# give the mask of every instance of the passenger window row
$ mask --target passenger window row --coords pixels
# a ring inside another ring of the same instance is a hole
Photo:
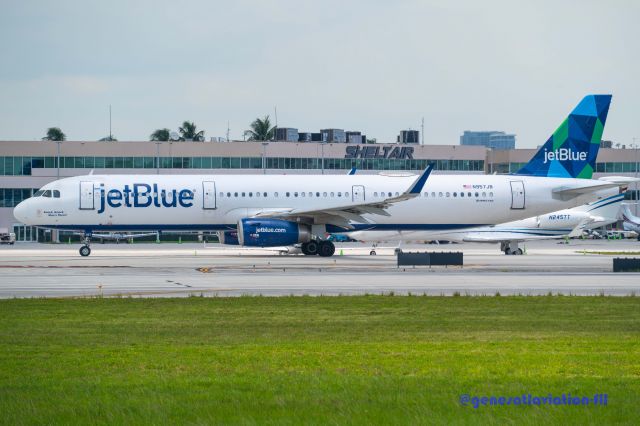
[[[290,191],[282,193],[283,197],[288,198],[294,197],[295,198],[310,198],[314,197],[318,198],[335,197],[350,197],[350,192],[344,192],[288,192]],[[261,197],[266,198],[270,196],[268,192],[219,192],[219,197],[222,198],[254,197],[259,198]],[[270,195],[276,199],[280,196],[280,192],[274,192]]]
[[[473,192],[437,192],[425,192],[420,196],[427,198],[453,197],[468,198],[485,198],[494,196],[493,192]],[[351,193],[347,192],[286,192],[282,194],[286,198],[292,197],[297,198],[314,197],[318,198],[325,197],[349,197]],[[269,197],[269,192],[219,192],[219,197],[222,198],[254,197],[258,198],[262,197],[265,198]],[[391,192],[377,191],[372,193],[374,198],[386,198],[400,195],[400,192]],[[280,196],[280,192],[273,192],[270,196],[277,198]]]

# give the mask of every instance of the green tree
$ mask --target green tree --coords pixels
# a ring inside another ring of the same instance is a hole
[[[46,136],[42,138],[42,140],[53,141],[64,141],[66,140],[66,136],[59,127],[52,127],[47,129],[47,131]]]
[[[181,127],[179,127],[179,132],[181,135],[181,139],[183,140],[204,141],[204,131],[197,131],[197,127],[194,122],[184,121]]]
[[[116,137],[115,139],[115,136],[111,135],[104,137],[98,140],[101,141],[118,141]]]
[[[170,129],[166,128],[162,128],[164,129],[158,129],[153,132],[150,136],[150,140],[153,141],[169,141],[170,137]]]
[[[253,141],[262,141],[273,140],[275,132],[275,127],[272,127],[269,116],[267,114],[263,119],[257,118],[250,125],[251,129],[245,131],[245,136],[248,136],[248,140]]]

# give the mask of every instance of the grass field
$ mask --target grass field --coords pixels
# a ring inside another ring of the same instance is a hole
[[[299,424],[449,424],[453,423],[534,424],[638,424],[640,413],[640,297],[418,297],[365,296],[359,297],[213,298],[157,299],[0,300],[0,423],[5,424],[171,424],[182,423]],[[485,396],[549,395],[608,393],[608,406],[461,406],[461,394]]]

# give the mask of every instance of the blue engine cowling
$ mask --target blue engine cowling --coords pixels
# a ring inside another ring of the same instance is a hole
[[[239,245],[238,235],[238,231],[218,231],[218,237],[221,244],[228,245]]]
[[[309,225],[288,221],[276,219],[243,219],[238,222],[238,236],[239,244],[243,246],[262,247],[284,246],[308,242],[311,238],[311,231]]]

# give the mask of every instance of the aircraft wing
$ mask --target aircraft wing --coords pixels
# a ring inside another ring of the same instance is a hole
[[[370,214],[388,216],[387,208],[394,204],[414,198],[419,196],[434,166],[430,164],[415,180],[408,189],[401,194],[397,196],[371,202],[364,202],[357,204],[348,204],[318,209],[290,208],[292,209],[271,209],[259,212],[252,216],[255,218],[264,218],[268,217],[279,218],[307,218],[312,219],[316,223],[322,223],[331,224],[349,229],[354,228],[348,223],[352,221],[364,223],[370,223],[361,215]]]

